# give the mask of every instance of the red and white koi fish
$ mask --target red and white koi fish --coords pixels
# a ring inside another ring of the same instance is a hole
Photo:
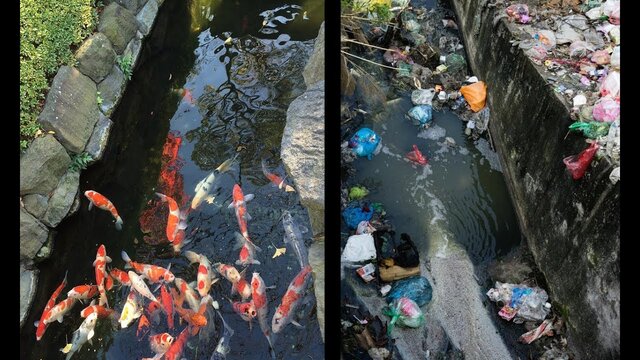
[[[232,289],[231,293],[232,295],[237,292],[241,296],[243,300],[245,300],[251,297],[251,287],[249,283],[243,278],[241,278],[238,282],[234,283]]]
[[[237,265],[241,265],[246,266],[252,264],[258,265],[261,263],[257,260],[255,260],[255,251],[261,251],[261,248],[256,245],[248,239],[240,234],[240,233],[235,232],[236,242],[236,249],[240,247],[239,259],[234,263]]]
[[[71,309],[78,300],[74,298],[68,298],[60,302],[50,309],[47,315],[43,320],[43,323],[46,325],[56,320],[61,323],[63,322],[63,318]]]
[[[168,350],[165,354],[165,360],[179,360],[182,353],[190,332],[187,326],[180,334],[177,339],[171,345]]]
[[[81,285],[72,288],[67,294],[68,297],[76,298],[78,300],[89,300],[99,293],[97,285],[89,284]]]
[[[273,348],[271,337],[271,328],[267,321],[268,311],[268,300],[266,294],[266,285],[258,272],[254,272],[252,278],[251,284],[252,294],[252,299],[257,315],[259,325],[271,348]]]
[[[162,285],[161,288],[161,297],[160,295],[162,307],[167,315],[167,321],[169,329],[173,330],[174,326],[174,320],[173,316],[174,310],[174,306],[172,297],[168,290],[167,290],[165,285]]]
[[[279,333],[287,324],[292,323],[300,328],[302,326],[292,319],[294,315],[306,288],[306,281],[312,270],[311,266],[307,265],[300,271],[292,281],[282,299],[281,303],[278,307],[272,319],[272,329],[273,333]]]
[[[235,208],[235,213],[239,226],[241,234],[247,239],[249,239],[249,236],[247,226],[247,221],[252,219],[248,213],[246,207],[246,202],[247,202],[254,198],[253,194],[244,195],[239,185],[235,184],[233,188],[233,201],[229,204],[228,208]]]
[[[197,290],[200,296],[202,297],[206,296],[209,292],[212,285],[219,280],[218,278],[212,270],[211,265],[208,259],[205,255],[199,254],[192,251],[186,251],[184,254],[191,263],[199,263],[197,275],[196,279],[197,281]]]
[[[139,318],[138,322],[138,326],[136,332],[136,337],[140,338],[142,333],[142,335],[144,335],[143,330],[144,332],[144,329],[150,330],[149,329],[150,324],[147,318],[143,313]]]
[[[420,165],[424,166],[428,164],[428,160],[427,159],[421,152],[415,144],[413,144],[412,148],[413,150],[406,154],[405,157],[409,160]]]
[[[158,302],[157,298],[152,293],[143,279],[144,275],[140,276],[133,271],[129,271],[128,274],[132,284],[132,289],[135,289],[139,294],[148,299],[155,302]]]
[[[34,325],[37,327],[36,332],[36,338],[38,342],[41,339],[45,332],[48,325],[43,320],[48,317],[49,312],[55,305],[55,301],[62,291],[67,284],[67,274],[66,272],[63,280],[52,294],[49,299],[45,307],[41,316],[40,320],[35,322]]]
[[[249,298],[251,295],[251,289],[249,284],[244,278],[244,273],[246,272],[246,268],[242,273],[239,273],[235,267],[226,264],[218,263],[216,266],[217,271],[229,281],[232,283],[231,295],[238,293],[242,296],[243,300]]]
[[[257,316],[256,308],[254,304],[253,300],[244,303],[238,302],[233,302],[230,300],[233,309],[241,318],[249,323],[250,330],[252,326],[252,320]]]
[[[97,192],[92,190],[87,190],[84,194],[90,202],[87,210],[91,210],[94,205],[98,208],[104,210],[109,211],[116,220],[115,225],[117,230],[122,230],[123,220],[119,215],[117,210],[110,200],[101,194]]]
[[[169,207],[169,213],[167,223],[166,231],[167,239],[173,244],[179,231],[187,228],[186,219],[187,213],[180,211],[179,207],[176,201],[172,198],[166,195],[159,193],[154,193],[161,198],[163,202],[167,202]]]
[[[211,191],[214,190],[214,186],[216,178],[216,174],[220,174],[225,172],[229,170],[234,162],[238,155],[237,153],[234,157],[226,160],[218,167],[207,176],[198,183],[195,188],[195,194],[191,204],[191,209],[196,209],[201,203],[204,200],[211,204],[214,200],[216,196],[210,195]]]
[[[106,272],[106,263],[110,263],[112,261],[110,257],[106,255],[106,250],[105,245],[101,244],[97,251],[96,258],[93,263],[95,269],[96,281],[100,295],[99,305],[105,305],[109,307],[107,298],[106,291],[112,288],[113,284],[113,280]],[[107,286],[105,291],[105,284]]]
[[[123,329],[127,327],[136,319],[140,317],[143,313],[143,309],[140,305],[135,290],[134,292],[132,287],[129,292],[126,302],[121,313],[118,321]]]
[[[172,282],[175,278],[174,274],[169,271],[171,265],[166,269],[162,267],[154,265],[139,263],[132,261],[126,252],[123,250],[121,254],[122,259],[126,262],[125,269],[132,268],[138,273],[145,276],[151,283],[156,283],[162,280],[168,283]]]
[[[217,272],[222,276],[224,277],[233,284],[237,282],[241,279],[241,276],[239,272],[233,266],[221,263],[216,263],[218,264],[215,264]]]
[[[175,283],[177,287],[180,292],[181,296],[185,296],[184,297],[192,310],[197,311],[199,308],[200,300],[197,293],[195,291],[187,282],[180,278],[176,278]],[[174,297],[174,305],[176,302],[176,297]]]
[[[167,352],[173,343],[174,339],[168,332],[160,334],[149,336],[149,342],[151,350],[156,354],[153,358],[146,358],[142,360],[157,360],[161,359],[163,355]]]
[[[286,192],[295,192],[295,189],[291,186],[285,183],[285,180],[279,176],[274,173],[269,172],[265,159],[262,159],[261,163],[262,167],[263,174],[275,185],[280,189],[285,189]]]
[[[95,300],[93,300],[90,304],[90,305],[83,309],[80,314],[82,318],[86,318],[88,316],[93,313],[96,313],[99,319],[108,317],[114,314],[114,310],[99,305],[95,305]]]
[[[110,276],[115,279],[119,281],[122,285],[129,286],[131,286],[131,282],[127,273],[121,270],[116,268],[112,268],[110,272]]]

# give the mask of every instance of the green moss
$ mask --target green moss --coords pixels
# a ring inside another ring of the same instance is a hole
[[[73,48],[78,46],[83,40],[94,32],[98,17],[95,6],[94,0],[20,0],[20,99],[20,146],[24,149],[40,128],[37,119],[52,79],[61,65],[75,65]]]

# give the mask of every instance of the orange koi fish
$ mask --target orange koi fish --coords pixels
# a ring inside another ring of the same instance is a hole
[[[123,285],[127,286],[131,286],[131,282],[129,278],[127,273],[121,270],[116,268],[112,268],[110,272],[111,277],[117,280]]]
[[[169,283],[175,280],[174,274],[169,271],[171,264],[166,269],[162,267],[154,265],[138,263],[131,260],[127,253],[123,250],[121,254],[122,259],[126,262],[125,269],[132,268],[138,273],[145,276],[151,283],[156,283],[162,280]]]
[[[231,302],[233,310],[244,320],[248,322],[250,330],[252,326],[252,320],[257,316],[256,308],[254,304],[253,300],[244,303],[238,302],[232,302],[229,300]]]
[[[179,207],[176,201],[172,198],[166,195],[159,193],[154,193],[161,198],[163,202],[167,202],[169,206],[169,210],[170,212],[168,216],[166,231],[166,236],[170,243],[174,244],[174,251],[175,249],[176,236],[179,234],[180,230],[186,229],[187,225],[185,220],[187,215],[186,212],[180,211]],[[184,232],[180,235],[184,237]]]
[[[106,263],[110,263],[112,261],[110,257],[106,255],[106,248],[102,243],[97,250],[96,258],[93,263],[95,269],[96,281],[100,295],[99,305],[105,305],[109,307],[107,298],[106,291],[112,288],[113,284],[113,280],[106,272]],[[105,289],[105,282],[106,284],[106,290]]]
[[[41,316],[40,320],[35,322],[34,325],[37,327],[36,332],[36,338],[38,342],[41,339],[45,332],[48,324],[45,324],[44,319],[48,317],[49,312],[54,306],[57,298],[67,284],[67,274],[66,272],[63,280],[52,294],[49,299],[45,307]]]
[[[240,248],[239,258],[234,264],[239,265],[247,266],[251,264],[259,265],[261,263],[257,260],[255,260],[255,251],[261,251],[261,248],[256,245],[245,237],[240,234],[236,232],[235,234],[236,240],[236,249]]]
[[[164,310],[167,315],[167,321],[169,329],[173,330],[174,326],[174,317],[173,319],[174,307],[172,297],[164,284],[161,287],[161,294],[160,299]]]
[[[117,230],[122,230],[123,220],[119,215],[117,210],[110,200],[101,194],[97,192],[92,190],[87,190],[84,194],[90,202],[87,210],[91,210],[94,205],[99,208],[103,210],[109,211],[116,220],[115,225]]]
[[[147,318],[144,314],[142,314],[139,319],[138,322],[138,326],[136,332],[136,337],[141,337],[141,334],[145,328],[146,328],[148,332],[150,324]]]
[[[76,298],[78,300],[88,300],[92,298],[98,294],[98,286],[90,284],[86,284],[84,285],[80,285],[73,288],[67,293],[68,297]]]
[[[271,335],[271,328],[268,323],[267,319],[268,311],[268,300],[266,294],[266,287],[264,282],[258,272],[254,272],[252,278],[251,284],[252,294],[252,301],[255,307],[259,324],[264,336],[266,337],[271,348],[273,349]]]
[[[49,311],[47,315],[43,320],[44,324],[46,325],[56,320],[61,323],[63,322],[63,318],[71,309],[78,300],[74,298],[68,298],[53,306]]]
[[[182,354],[184,347],[189,336],[189,329],[187,326],[180,334],[177,339],[171,345],[168,350],[165,354],[165,360],[178,360]]]
[[[254,198],[253,194],[244,195],[239,185],[235,184],[233,188],[233,201],[229,204],[228,208],[235,208],[235,213],[239,226],[241,234],[248,240],[250,241],[247,226],[247,221],[252,219],[248,213],[246,207],[246,202],[247,202]]]
[[[187,282],[180,278],[176,278],[175,283],[178,288],[180,292],[180,297],[186,299],[191,309],[195,311],[199,309],[200,304],[200,300],[197,293],[194,290]],[[174,296],[174,304],[178,302],[176,296]],[[171,289],[171,290],[173,294],[173,289]]]
[[[149,336],[149,342],[151,350],[157,355],[152,359],[147,358],[142,360],[149,360],[158,359],[162,357],[169,349],[173,343],[174,339],[168,332],[160,334]]]
[[[274,334],[280,332],[287,324],[292,323],[298,327],[302,327],[292,318],[303,296],[303,292],[306,288],[306,281],[312,270],[311,266],[307,265],[300,271],[292,281],[282,299],[281,303],[278,307],[272,319],[272,329]]]
[[[285,180],[279,176],[274,173],[272,173],[268,170],[267,165],[265,159],[262,159],[261,163],[262,167],[263,174],[275,185],[280,189],[285,189],[286,192],[295,192],[295,189],[291,186],[285,183]]]
[[[95,300],[93,300],[90,304],[90,305],[83,309],[80,314],[82,318],[84,318],[88,317],[91,313],[96,313],[99,319],[104,318],[111,316],[114,312],[114,310],[99,305],[95,305]]]

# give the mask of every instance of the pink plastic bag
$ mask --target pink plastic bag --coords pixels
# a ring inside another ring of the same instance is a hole
[[[615,99],[619,96],[620,88],[620,74],[616,71],[611,71],[602,82],[600,88],[600,92],[601,96],[605,97],[606,96],[610,96]]]
[[[620,107],[619,103],[607,95],[596,102],[593,108],[593,113],[592,113],[594,120],[604,122],[613,122],[619,118],[620,112]]]
[[[577,180],[583,177],[586,170],[589,167],[596,152],[599,148],[599,145],[594,141],[587,148],[582,151],[577,155],[568,156],[562,160],[570,172],[574,180]]]

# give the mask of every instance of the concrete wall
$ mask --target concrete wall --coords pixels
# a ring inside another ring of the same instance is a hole
[[[493,24],[496,13],[485,1],[469,0],[452,0],[465,41],[467,54],[474,74],[487,83],[489,92],[488,105],[491,111],[490,132],[499,153],[506,178],[523,233],[539,267],[547,279],[551,300],[557,302],[554,310],[566,316],[569,342],[571,348],[578,357],[584,359],[611,359],[620,357],[620,264],[619,260],[620,240],[620,184],[612,185],[607,176],[614,167],[606,160],[595,161],[581,180],[574,181],[565,169],[562,158],[577,153],[587,146],[582,136],[571,134],[565,137],[570,121],[567,102],[558,96],[547,83],[544,75],[523,53],[521,49],[511,46],[510,26],[504,18]]]

